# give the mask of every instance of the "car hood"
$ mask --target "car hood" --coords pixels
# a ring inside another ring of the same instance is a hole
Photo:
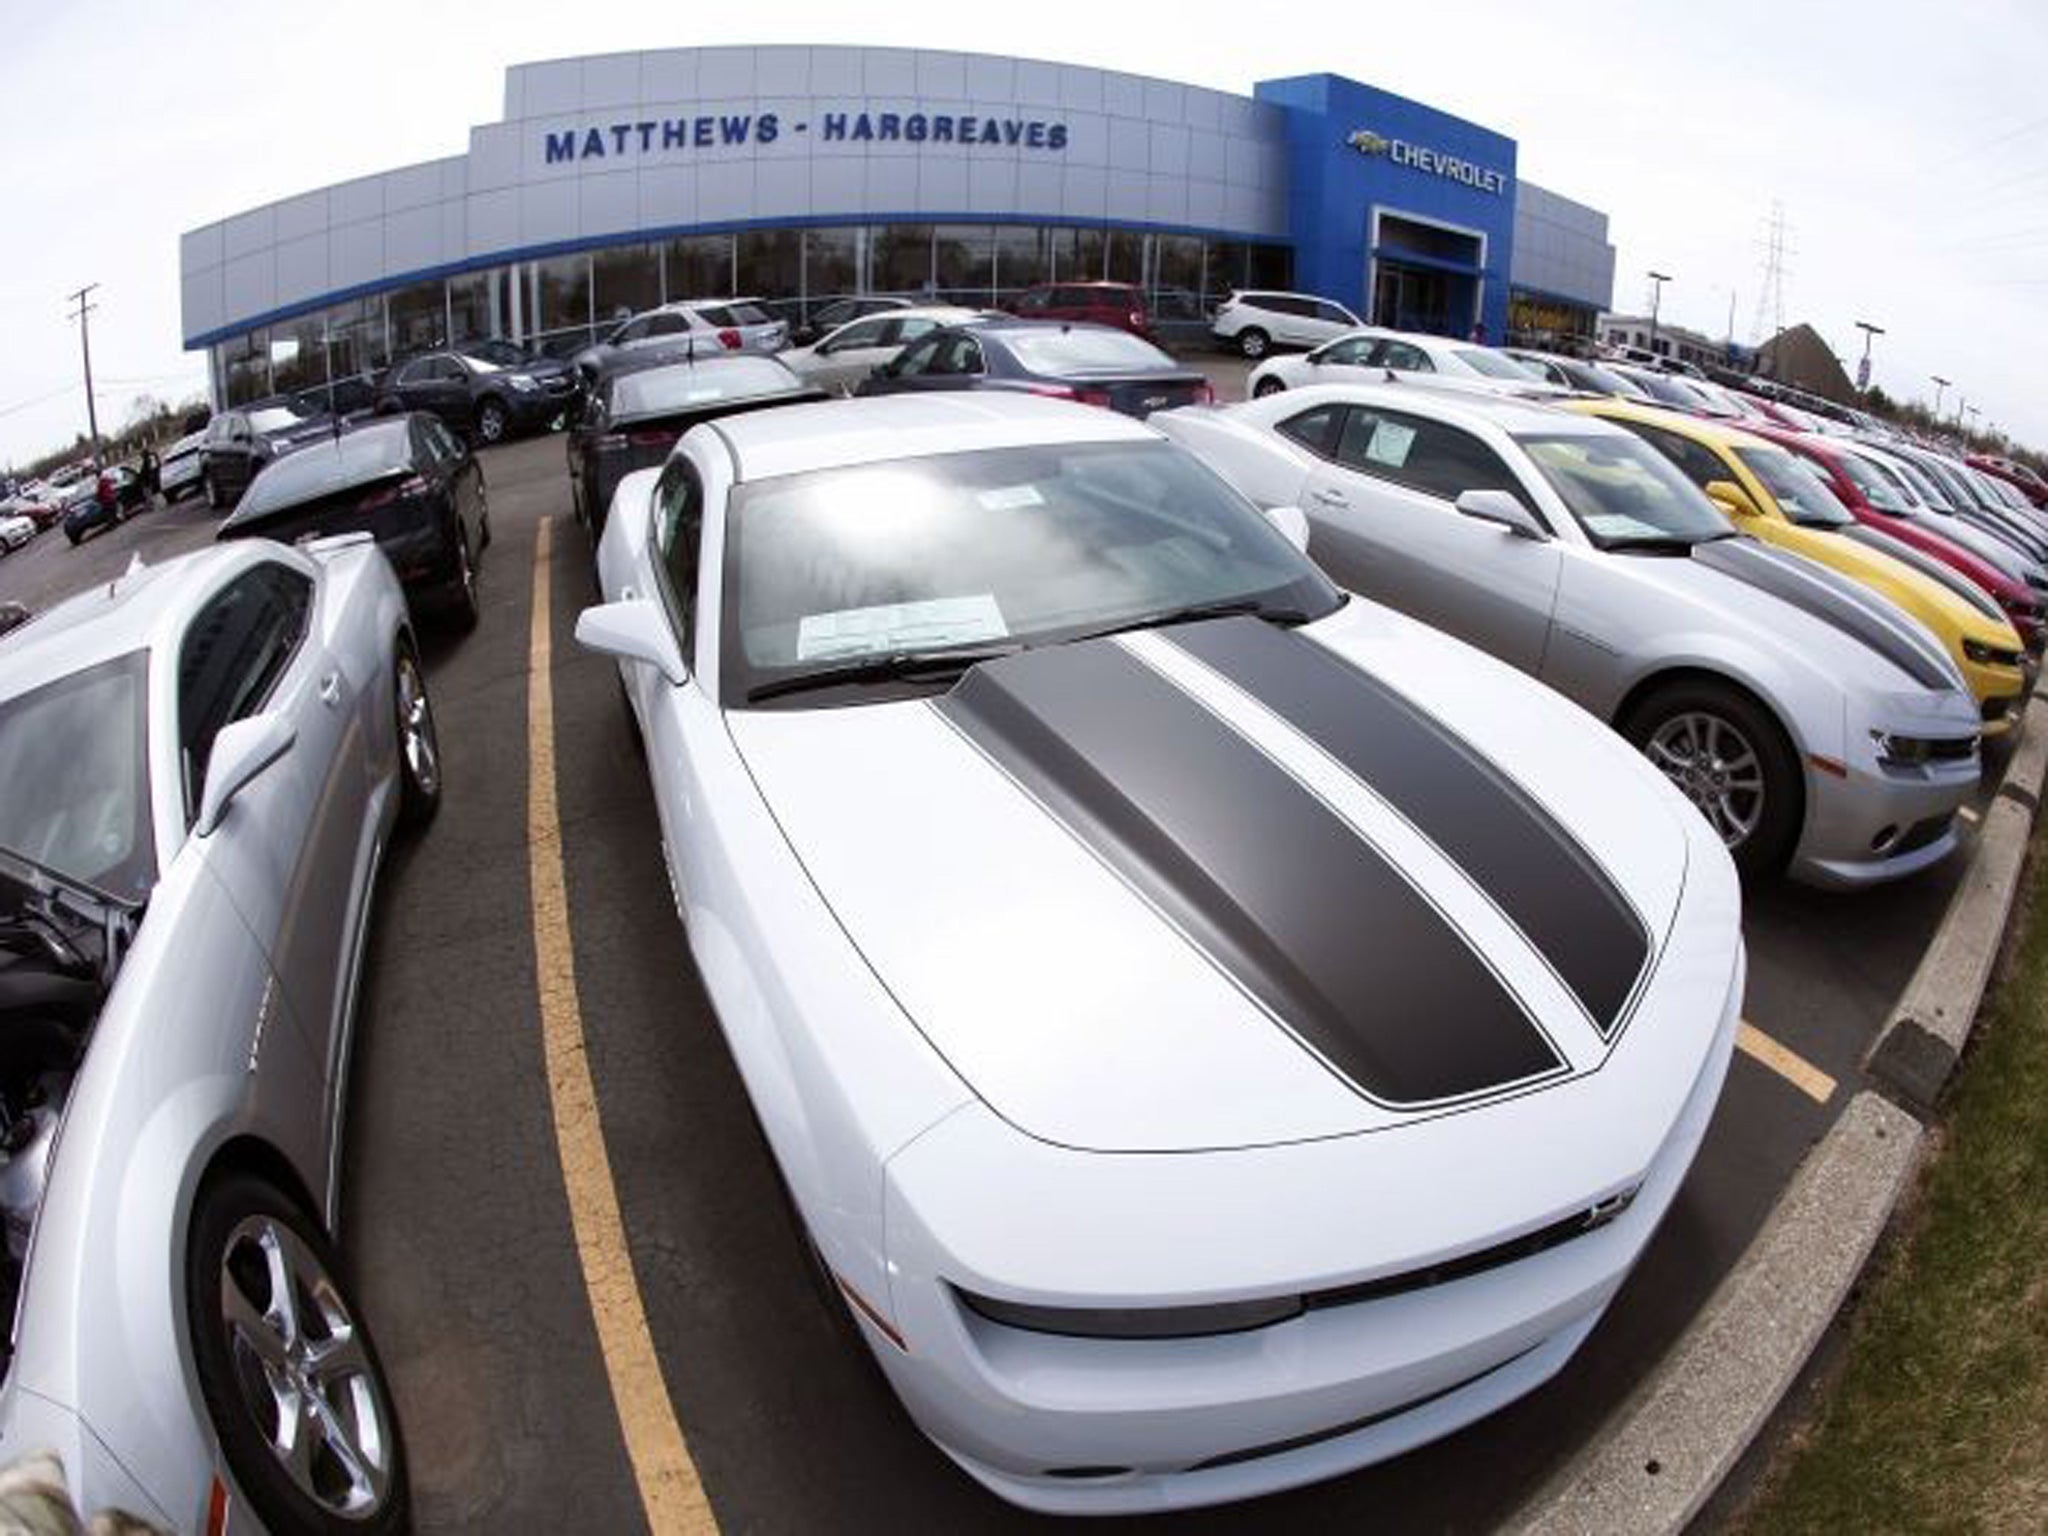
[[[1453,640],[1357,599],[1332,617],[1296,632],[1238,618],[1031,650],[974,668],[944,697],[839,708],[732,711],[731,734],[792,850],[851,941],[928,1041],[995,1112],[1033,1137],[1083,1150],[1132,1151],[1242,1147],[1389,1129],[1585,1077],[1620,1047],[1679,908],[1690,858],[1724,858],[1663,780],[1620,741],[1556,695]],[[1701,1039],[1678,1043],[1695,1065],[1718,1016],[1718,996],[1700,1009]]]

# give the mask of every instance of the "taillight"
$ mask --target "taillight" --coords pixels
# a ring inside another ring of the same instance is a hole
[[[1211,405],[1215,403],[1216,397],[1213,387],[1209,382],[1205,381],[1196,384],[1192,398],[1194,404]]]
[[[665,449],[673,445],[677,437],[677,433],[660,431],[643,431],[629,434],[629,441],[632,446],[638,448],[658,448]]]
[[[1073,392],[1073,397],[1078,403],[1106,408],[1112,405],[1112,397],[1108,391],[1078,389]]]
[[[742,338],[740,333],[737,329],[727,328],[719,331],[718,336],[721,346],[728,350],[739,350],[742,345]]]
[[[1044,397],[1070,400],[1076,398],[1076,392],[1067,386],[1032,383],[1025,386],[1025,392]]]
[[[357,511],[363,513],[377,511],[407,498],[426,494],[429,489],[429,483],[424,477],[415,475],[382,490],[358,504]]]
[[[1133,310],[1128,316],[1130,325],[1133,330],[1142,330],[1146,328],[1146,317],[1141,311]]]

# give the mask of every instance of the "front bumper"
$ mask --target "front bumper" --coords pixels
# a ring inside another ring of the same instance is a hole
[[[509,419],[514,428],[524,430],[547,425],[569,410],[574,401],[575,393],[573,382],[564,377],[559,384],[552,382],[545,388],[524,392],[515,392],[505,397]]]
[[[999,1324],[967,1309],[947,1279],[957,1263],[908,1202],[892,1196],[888,1221],[892,1303],[904,1346],[891,1341],[865,1316],[859,1323],[916,1423],[958,1464],[997,1495],[1024,1507],[1052,1513],[1113,1514],[1187,1508],[1262,1495],[1337,1475],[1406,1452],[1503,1407],[1556,1374],[1591,1331],[1651,1236],[1685,1178],[1718,1100],[1741,1010],[1744,968],[1738,957],[1713,1039],[1690,1083],[1670,1085],[1674,1114],[1642,1172],[1633,1202],[1608,1224],[1511,1263],[1411,1290],[1318,1309],[1264,1328],[1205,1338],[1107,1339],[1048,1335]],[[1114,1247],[1118,1234],[1085,1230],[1085,1216],[1066,1235],[1077,1242]],[[1210,1256],[1190,1248],[1184,1268],[1196,1274]],[[1677,1022],[1645,1018],[1631,1029]]]
[[[1980,760],[1975,757],[1898,772],[1866,764],[1851,764],[1843,778],[1809,766],[1806,777],[1808,802],[1806,825],[1787,872],[1798,881],[1825,888],[1858,889],[1902,878],[1942,861],[1958,845],[1954,814],[1974,792],[1981,776]]]

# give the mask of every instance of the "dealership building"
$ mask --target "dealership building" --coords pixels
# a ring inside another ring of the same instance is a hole
[[[1500,133],[1374,87],[1326,73],[1262,82],[1248,96],[1059,63],[921,49],[768,46],[657,50],[515,65],[506,72],[503,120],[471,128],[467,152],[303,193],[188,231],[181,239],[182,329],[187,349],[208,349],[215,401],[228,404],[367,370],[419,349],[495,336],[560,350],[631,312],[679,298],[756,295],[797,316],[838,294],[888,291],[991,306],[1038,282],[1108,279],[1140,284],[1159,319],[1195,321],[1234,287],[1294,288],[1337,299],[1376,323],[1462,335],[1483,324],[1487,338],[1588,335],[1611,301],[1614,258],[1604,214],[1518,179],[1516,142]]]

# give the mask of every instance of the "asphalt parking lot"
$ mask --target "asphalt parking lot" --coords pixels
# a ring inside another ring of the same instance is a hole
[[[581,654],[570,639],[577,610],[594,598],[587,538],[571,517],[560,438],[540,436],[486,454],[494,542],[485,558],[483,623],[467,638],[430,635],[425,650],[447,769],[447,803],[427,837],[396,848],[381,891],[362,1006],[346,1153],[343,1245],[391,1377],[408,1440],[419,1530],[635,1530],[647,1524],[628,1438],[657,1404],[616,1401],[591,1294],[611,1303],[637,1285],[658,1372],[719,1525],[728,1531],[893,1530],[998,1531],[1046,1523],[996,1502],[920,1437],[817,1291],[691,961],[668,890],[648,787],[607,661]],[[1506,1412],[1411,1457],[1258,1505],[1173,1517],[1171,1529],[1488,1529],[1592,1431],[1682,1327],[1756,1230],[1797,1162],[1861,1084],[1857,1061],[1912,970],[1966,862],[1967,851],[1918,881],[1849,898],[1778,886],[1749,893],[1749,1034],[1692,1177],[1611,1314],[1559,1379]],[[161,559],[208,541],[218,519],[191,500],[134,519],[74,550],[52,532],[0,562],[0,595],[38,606],[118,573],[134,557]],[[559,950],[537,932],[529,856],[530,680],[537,657],[547,671],[569,944]],[[557,1118],[540,998],[573,977],[597,1119],[572,1125]],[[600,1129],[625,1249],[612,1254],[573,1224],[565,1162],[586,1153]],[[1240,391],[1242,367],[1214,368],[1226,398]],[[548,624],[534,627],[536,579],[548,595]]]

